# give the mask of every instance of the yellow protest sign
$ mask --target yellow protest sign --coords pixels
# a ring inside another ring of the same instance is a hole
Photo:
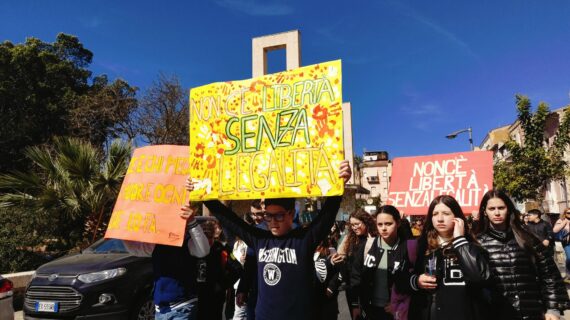
[[[195,183],[195,189],[190,196],[191,200],[226,199],[244,199],[290,197],[327,196],[343,194],[343,182],[338,177],[338,167],[344,158],[342,118],[342,84],[341,61],[337,60],[247,80],[214,83],[190,90],[190,171]]]
[[[134,152],[121,187],[105,236],[107,238],[113,238],[178,246],[182,245],[186,225],[186,221],[180,217],[181,207],[189,203],[189,194],[184,185],[189,173],[188,146],[158,145],[137,148]]]

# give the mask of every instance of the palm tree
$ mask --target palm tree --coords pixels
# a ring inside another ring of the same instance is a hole
[[[109,217],[125,174],[132,149],[129,144],[118,140],[114,141],[108,149],[105,156],[90,144],[75,138],[56,138],[51,148],[34,146],[26,149],[25,155],[34,164],[34,169],[28,172],[12,172],[8,174],[0,174],[0,190],[6,191],[0,194],[0,207],[16,207],[28,209],[29,213],[49,219],[52,230],[52,240],[61,249],[70,249],[90,240],[93,241],[103,233],[102,221]]]

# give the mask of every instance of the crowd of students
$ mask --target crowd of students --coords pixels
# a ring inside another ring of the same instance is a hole
[[[379,234],[373,246],[358,253],[359,260],[353,263],[351,287],[359,291],[359,304],[366,319],[559,319],[562,312],[570,306],[567,291],[553,258],[553,236],[563,230],[570,231],[570,212],[556,223],[554,230],[546,228],[539,220],[531,220],[528,226],[524,226],[520,214],[509,197],[503,192],[491,189],[482,199],[476,221],[468,221],[454,197],[446,195],[438,196],[431,203],[419,238],[412,240],[407,240],[402,229],[402,219],[397,209],[390,206],[381,207],[376,217]],[[530,215],[541,215],[530,211]],[[565,232],[566,239],[570,232]]]
[[[226,319],[312,319],[333,320],[338,318],[338,296],[340,291],[345,291],[351,319],[443,320],[450,319],[559,319],[561,314],[570,304],[565,285],[553,258],[553,245],[557,234],[570,258],[570,210],[566,211],[551,230],[532,218],[525,227],[520,213],[506,194],[497,190],[490,190],[483,197],[474,219],[467,219],[457,201],[449,195],[441,195],[432,200],[424,220],[415,220],[410,224],[394,206],[384,205],[373,215],[361,210],[352,213],[344,231],[335,221],[342,197],[328,197],[316,218],[306,227],[295,226],[295,199],[269,199],[253,201],[245,220],[219,201],[205,201],[205,205],[217,220],[198,225],[194,217],[195,209],[189,206],[182,208],[181,217],[187,220],[187,236],[182,248],[128,242],[128,248],[135,253],[152,255],[155,268],[155,289],[156,319],[222,319],[224,304]],[[345,160],[339,168],[339,177],[347,181],[352,173]],[[186,188],[193,191],[193,184],[189,178]]]

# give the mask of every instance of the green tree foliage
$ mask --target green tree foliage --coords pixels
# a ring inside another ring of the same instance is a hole
[[[534,114],[531,110],[531,103],[527,96],[516,95],[516,102],[518,115],[517,119],[522,130],[523,143],[520,144],[511,139],[505,145],[508,155],[507,160],[495,164],[494,171],[494,178],[495,186],[503,189],[510,193],[512,197],[518,201],[530,200],[541,201],[549,181],[562,179],[565,175],[568,165],[564,160],[563,155],[570,142],[570,110],[566,109],[552,143],[548,142],[545,136],[545,126],[551,111],[545,103],[540,102]]]
[[[136,90],[121,79],[110,84],[105,76],[97,77],[89,84],[92,73],[88,68],[94,55],[82,45],[76,37],[60,33],[54,43],[47,43],[35,38],[28,38],[24,44],[0,43],[0,124],[0,172],[5,172],[10,169],[25,169],[27,164],[23,159],[23,150],[27,147],[45,143],[55,136],[75,135],[86,138],[100,147],[108,135],[115,136],[121,132],[121,124],[128,120],[128,115],[136,106],[134,95]]]
[[[9,210],[15,208],[27,211],[27,217],[19,222],[27,225],[39,219],[45,223],[30,227],[37,232],[42,232],[41,237],[50,250],[65,251],[86,244],[103,235],[127,168],[132,148],[119,140],[113,141],[105,156],[90,144],[74,138],[55,138],[51,148],[43,147],[28,147],[25,151],[25,155],[33,165],[33,169],[25,172],[16,171],[6,174],[0,174],[0,189],[8,191],[0,195],[0,207]]]
[[[50,252],[39,252],[46,247],[44,239],[49,239],[50,231],[53,226],[50,220],[42,218],[38,215],[30,214],[26,209],[14,207],[12,208],[0,208],[0,240],[0,274],[23,271],[33,270],[42,264],[48,261]]]

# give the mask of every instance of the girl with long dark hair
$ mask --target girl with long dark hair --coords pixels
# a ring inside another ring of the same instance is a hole
[[[366,319],[405,319],[402,315],[397,314],[391,303],[391,295],[394,279],[393,275],[405,269],[408,265],[408,252],[406,243],[408,236],[401,225],[402,219],[398,210],[394,206],[386,205],[379,208],[375,218],[378,234],[369,249],[365,251],[365,246],[361,244],[353,262],[351,278],[351,284],[358,294],[361,309]]]
[[[410,309],[410,319],[451,320],[465,320],[484,319],[485,308],[483,296],[483,288],[490,276],[487,259],[485,252],[477,243],[469,231],[463,211],[457,201],[449,195],[439,195],[430,204],[422,233],[418,241],[417,259],[413,273],[403,284],[409,284],[413,293]]]
[[[346,284],[345,294],[351,315],[353,320],[359,316],[358,312],[359,310],[358,297],[356,293],[352,288],[350,282],[352,265],[357,253],[359,246],[362,245],[369,248],[372,243],[372,241],[378,234],[374,218],[364,210],[360,209],[351,214],[349,220],[349,226],[347,235],[340,245],[338,253],[345,256],[345,260],[344,264],[341,268],[341,278]]]
[[[491,299],[492,319],[535,319],[558,320],[561,312],[568,307],[568,295],[559,272],[551,256],[546,252],[547,248],[533,235],[524,228],[520,219],[520,214],[516,209],[512,201],[504,192],[497,190],[490,190],[484,195],[480,204],[479,212],[482,230],[478,238],[481,244],[489,252],[489,263],[492,273]]]

